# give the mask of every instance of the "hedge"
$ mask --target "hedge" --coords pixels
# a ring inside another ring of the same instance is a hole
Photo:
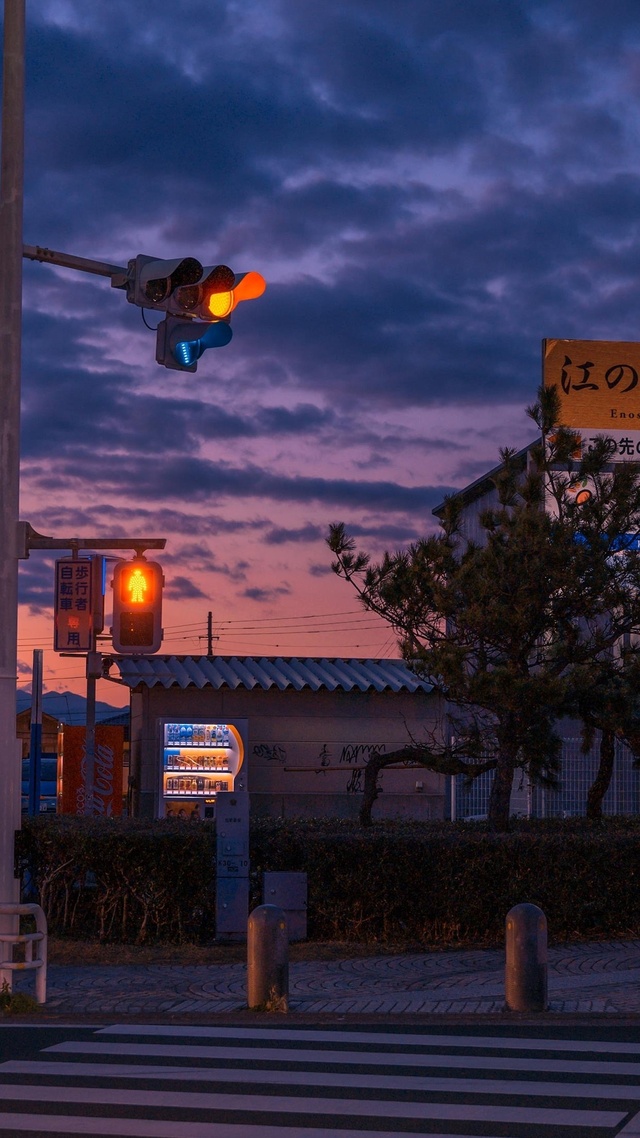
[[[365,831],[349,820],[255,820],[251,829],[251,907],[260,903],[263,870],[296,870],[308,873],[309,939],[433,946],[501,943],[506,912],[519,901],[535,902],[546,912],[551,939],[634,937],[640,934],[640,818],[588,822],[581,820],[518,822],[510,834],[493,835],[481,824],[379,822]],[[17,848],[21,866],[30,865],[33,881],[53,934],[134,943],[190,941],[204,943],[215,938],[215,824],[206,823],[52,817],[24,820]]]
[[[210,825],[190,825],[179,822],[140,822],[129,819],[95,819],[60,816],[24,820],[16,845],[16,858],[23,877],[23,896],[31,880],[36,898],[46,912],[50,932],[61,936],[133,943],[200,941],[213,935],[215,907],[214,872],[215,835]]]

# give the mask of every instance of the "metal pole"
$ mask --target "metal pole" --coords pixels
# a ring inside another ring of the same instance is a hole
[[[93,662],[96,646],[96,636],[94,624],[94,618],[96,582],[96,575],[92,558],[91,589],[92,620],[90,649],[86,659],[86,698],[85,733],[85,815],[92,817],[94,812],[94,784],[95,750],[96,694],[96,680]],[[74,550],[74,559],[78,552]]]
[[[122,288],[126,287],[127,273],[127,268],[123,266],[118,266],[103,262],[51,250],[37,246],[24,245],[23,250],[24,258],[36,261],[53,264],[84,272],[107,277],[116,278],[117,283],[113,286]]]
[[[4,0],[2,123],[0,166],[0,766],[0,902],[10,903],[19,900],[19,884],[14,875],[15,831],[20,827],[20,747],[16,735],[17,613],[19,467],[22,303],[24,140],[25,5],[24,0]],[[17,917],[3,915],[0,919],[1,931],[14,931],[17,927]],[[11,970],[3,970],[0,963],[0,979],[11,985]]]
[[[93,817],[94,807],[94,783],[95,749],[96,696],[96,677],[87,673],[86,702],[85,753],[86,772],[85,783],[85,814]]]
[[[30,816],[38,816],[40,809],[41,783],[42,720],[43,650],[34,648],[33,655],[32,680],[32,695],[30,729],[29,801],[28,812]]]

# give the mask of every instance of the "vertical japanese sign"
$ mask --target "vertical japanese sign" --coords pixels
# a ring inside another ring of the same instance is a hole
[[[545,386],[555,386],[560,399],[562,424],[582,435],[583,446],[589,446],[589,440],[601,434],[615,441],[616,448],[611,461],[640,460],[640,343],[548,339],[543,341],[543,381]]]
[[[76,559],[67,558],[56,561],[55,607],[54,634],[54,650],[60,652],[87,652],[93,650],[93,609],[92,586],[92,563],[90,558]]]

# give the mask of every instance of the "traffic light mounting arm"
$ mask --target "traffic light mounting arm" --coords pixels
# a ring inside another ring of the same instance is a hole
[[[111,278],[112,287],[122,289],[128,288],[129,271],[127,267],[114,265],[106,262],[83,258],[37,246],[23,245],[23,258],[43,263],[49,263],[79,271]]]

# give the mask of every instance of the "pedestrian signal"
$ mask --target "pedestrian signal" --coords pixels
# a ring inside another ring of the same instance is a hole
[[[114,651],[123,654],[150,654],[158,651],[162,642],[162,596],[164,577],[160,564],[143,558],[137,558],[127,562],[118,562],[115,567],[113,581],[113,614],[112,637]]]

